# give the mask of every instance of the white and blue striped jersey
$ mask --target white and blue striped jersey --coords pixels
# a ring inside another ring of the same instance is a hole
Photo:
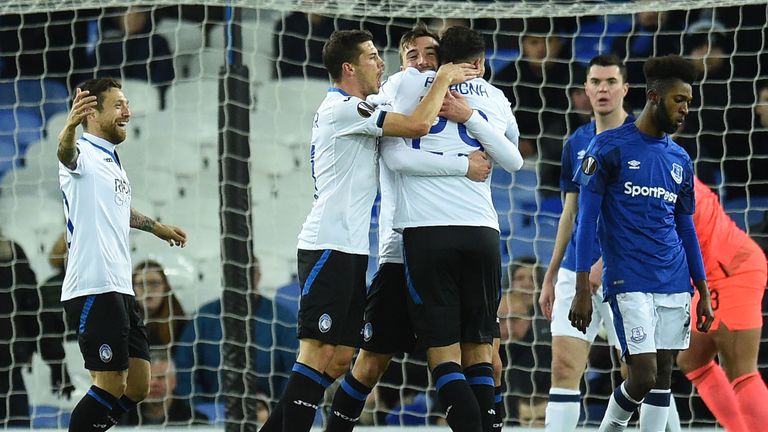
[[[131,201],[131,188],[126,174],[115,151],[116,145],[86,132],[76,143],[78,153],[77,166],[71,170],[59,162],[59,181],[63,197],[69,247],[67,267],[62,289],[61,300],[65,301],[80,296],[112,292],[134,295],[131,276],[132,272],[129,244]]]
[[[603,197],[599,218],[598,230],[604,263],[603,287],[606,298],[622,292],[671,293],[692,292],[686,254],[676,228],[675,214],[693,215],[695,204],[692,162],[688,154],[667,135],[657,138],[643,134],[633,122],[605,131],[593,138],[580,168],[573,177],[583,188]],[[577,262],[588,263],[591,257],[576,257]]]
[[[483,226],[499,230],[497,215],[491,199],[490,178],[485,183],[475,182],[463,176],[441,177],[416,176],[404,174],[398,177],[398,193],[393,227],[398,230],[409,227],[462,225],[467,226]],[[480,77],[451,87],[465,98],[470,107],[477,111],[488,122],[484,126],[496,129],[501,136],[506,136],[505,143],[494,142],[499,154],[514,154],[522,162],[518,151],[515,147],[519,134],[516,122],[507,99],[501,91]],[[413,148],[444,155],[465,155],[483,148],[478,140],[471,135],[464,124],[458,124],[440,117],[423,138],[408,140]],[[402,78],[394,102],[394,111],[410,114],[434,82],[435,72],[430,71],[419,73],[414,70]],[[389,147],[382,146],[382,152],[386,158]]]
[[[368,255],[371,212],[378,188],[377,171],[377,139],[381,135],[385,112],[354,96],[349,95],[339,88],[331,88],[318,109],[313,120],[310,154],[312,174],[315,188],[314,202],[298,237],[298,249],[317,250],[331,249],[351,254]]]

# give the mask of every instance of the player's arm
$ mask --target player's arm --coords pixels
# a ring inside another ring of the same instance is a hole
[[[490,174],[491,167],[486,155],[482,152],[474,152],[468,156],[460,156],[440,155],[407,146],[403,138],[393,137],[383,137],[380,142],[380,151],[384,162],[388,168],[394,171],[413,176],[465,176],[474,181],[484,181]]]
[[[595,240],[598,215],[603,199],[603,194],[582,187],[578,200],[579,214],[579,224],[575,234],[576,256],[576,291],[569,314],[569,318],[573,326],[585,333],[591,321],[592,310],[591,291],[589,276],[592,265],[593,247]]]
[[[545,316],[551,320],[553,304],[555,299],[554,282],[555,276],[559,269],[568,244],[572,236],[576,217],[578,210],[578,193],[572,192],[566,192],[565,198],[562,212],[559,219],[555,242],[552,256],[544,277],[542,291],[539,298],[539,303]]]
[[[97,100],[96,96],[90,96],[88,91],[82,91],[77,87],[75,97],[65,125],[58,135],[59,141],[57,152],[58,160],[69,169],[75,169],[77,165],[78,151],[76,146],[75,137],[77,126],[90,114],[94,112],[97,104]]]
[[[708,331],[714,319],[713,312],[711,306],[710,294],[706,278],[706,274],[699,243],[695,228],[693,216],[695,209],[695,198],[692,175],[692,166],[688,165],[688,169],[691,174],[686,180],[678,194],[675,210],[675,228],[681,240],[685,252],[690,275],[700,295],[699,303],[697,305],[697,328],[703,332]]]
[[[144,215],[132,208],[131,207],[130,220],[130,227],[151,233],[163,240],[168,242],[170,246],[176,246],[185,247],[187,240],[187,234],[179,228],[172,225],[164,224],[156,221],[149,217]]]
[[[427,93],[410,116],[397,113],[387,113],[382,126],[384,136],[396,136],[410,138],[416,138],[426,135],[434,122],[440,110],[443,99],[450,85],[459,83],[477,77],[478,70],[469,64],[453,64],[449,63],[441,66],[436,75],[433,83]]]
[[[489,155],[507,171],[512,172],[519,170],[523,165],[523,159],[515,143],[509,140],[506,135],[506,131],[502,133],[491,126],[485,118],[477,111],[470,108],[462,96],[456,92],[450,92],[445,98],[441,111],[441,115],[454,122],[464,124],[469,132],[482,144]]]

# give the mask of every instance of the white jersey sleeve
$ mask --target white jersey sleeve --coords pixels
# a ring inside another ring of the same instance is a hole
[[[523,159],[516,144],[509,140],[506,135],[497,129],[490,126],[487,121],[480,113],[480,111],[475,111],[470,118],[465,124],[469,132],[473,134],[483,145],[488,154],[508,172],[513,172],[519,170],[523,165]]]
[[[447,156],[414,149],[406,144],[406,139],[398,137],[381,137],[380,142],[380,151],[383,159],[389,169],[400,173],[418,176],[461,176],[466,175],[469,164],[468,158],[463,155]]]

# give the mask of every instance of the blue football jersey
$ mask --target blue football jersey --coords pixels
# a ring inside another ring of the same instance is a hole
[[[598,231],[604,262],[603,286],[606,297],[624,292],[675,293],[692,291],[685,250],[676,230],[675,214],[693,214],[695,207],[692,162],[686,152],[667,135],[662,138],[651,137],[640,132],[633,122],[597,135],[588,148],[584,159],[574,178],[583,188],[603,196]]]
[[[591,141],[596,135],[596,123],[594,120],[589,123],[582,125],[567,139],[562,151],[561,164],[560,188],[563,193],[578,193],[580,185],[574,180],[575,170],[579,168],[589,145]],[[575,235],[572,235],[567,247],[561,265],[561,267],[575,272],[576,265],[575,254]],[[593,249],[593,257],[591,262],[594,264],[600,257],[601,253],[599,243],[596,237]],[[630,115],[625,119],[624,124],[631,123],[636,119]],[[575,233],[578,226],[578,217],[574,223],[573,233]]]

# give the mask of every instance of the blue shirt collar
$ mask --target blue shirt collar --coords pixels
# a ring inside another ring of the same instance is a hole
[[[328,92],[336,92],[341,94],[344,96],[348,96],[350,95],[343,90],[337,87],[330,87],[329,89],[328,87]]]

